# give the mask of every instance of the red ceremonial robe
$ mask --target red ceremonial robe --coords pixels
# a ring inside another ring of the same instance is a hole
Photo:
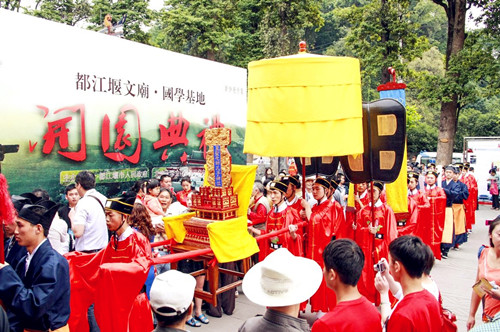
[[[95,306],[95,316],[101,332],[125,331],[138,332],[149,332],[153,330],[153,324],[149,302],[145,292],[141,293],[148,274],[151,261],[151,247],[148,239],[141,234],[134,231],[131,235],[124,240],[119,242],[117,250],[114,249],[113,241],[108,242],[107,247],[95,254],[84,254],[80,252],[72,252],[66,255],[70,268],[71,297],[70,302],[71,312],[68,324],[72,332],[88,332],[89,328],[87,316],[87,309],[93,302]]]
[[[358,283],[358,288],[361,294],[365,296],[369,301],[378,305],[379,301],[378,293],[374,285],[374,280],[375,276],[374,265],[383,257],[388,260],[388,246],[397,236],[397,228],[396,219],[393,210],[387,204],[383,203],[379,200],[375,205],[373,213],[375,222],[372,222],[372,211],[371,204],[365,207],[358,213],[357,222],[356,242],[362,250],[365,256],[365,263],[361,277]],[[376,234],[372,234],[369,230],[369,225],[379,226],[379,230]]]
[[[422,236],[427,236],[421,232],[428,233],[428,230],[427,230],[421,226],[425,224],[429,217],[430,211],[430,204],[423,190],[418,191],[416,190],[412,192],[409,192],[408,199],[408,209],[410,213],[409,222],[407,219],[406,227],[398,228],[399,236],[408,235],[412,235],[419,236],[425,242]]]
[[[422,223],[419,227],[417,233],[426,244],[429,245],[434,254],[435,258],[439,260],[441,259],[441,243],[445,220],[446,196],[444,190],[440,187],[435,186],[431,189],[426,185],[425,192],[430,204],[429,216],[426,218],[422,218]]]
[[[313,206],[309,222],[307,226],[306,239],[306,257],[315,261],[323,268],[324,264],[322,255],[325,247],[332,239],[335,229],[338,227],[339,221],[332,218],[337,215],[331,212],[336,211],[335,207],[331,201],[326,199],[318,205]],[[319,311],[328,312],[334,308],[336,304],[336,297],[334,292],[327,287],[323,277],[320,287],[310,299],[311,312],[315,312]]]
[[[247,217],[252,223],[252,225],[256,225],[260,224],[265,223],[267,218],[269,205],[268,204],[266,208],[266,203],[262,200],[267,200],[266,196],[261,196],[250,210],[250,211],[247,216]]]
[[[259,242],[259,246],[260,250],[259,255],[259,261],[261,261],[274,250],[283,247],[288,249],[294,256],[303,256],[303,250],[302,233],[300,229],[296,233],[296,240],[292,239],[290,232],[286,232],[276,237],[264,240]],[[286,202],[283,202],[278,209],[279,212],[275,212],[275,208],[274,206],[268,215],[265,229],[261,231],[261,235],[275,231],[284,229],[288,229],[290,225],[299,223],[301,220],[299,216],[295,210],[286,206]]]
[[[343,227],[341,233],[343,238],[349,238],[355,241],[356,234],[356,230],[353,229],[353,225],[355,225],[358,223],[356,221],[357,215],[361,209],[361,207],[357,201],[355,201],[355,208],[347,206],[346,210],[345,219],[346,220],[345,227]],[[363,206],[367,206],[370,202],[370,196],[367,189],[361,196],[360,199]]]
[[[475,213],[477,205],[477,194],[478,190],[477,183],[474,176],[470,174],[466,174],[461,180],[467,187],[469,191],[469,196],[464,202],[465,211],[466,215],[466,230],[471,230],[473,225],[475,224]]]
[[[293,199],[291,203],[289,202],[287,202],[287,204],[289,208],[293,208],[297,213],[300,217],[300,213],[303,209],[300,199],[296,196],[295,195],[294,201]]]
[[[187,192],[183,190],[176,193],[176,197],[179,203],[187,207],[187,198],[189,194],[190,192],[191,194],[191,190],[188,192]]]

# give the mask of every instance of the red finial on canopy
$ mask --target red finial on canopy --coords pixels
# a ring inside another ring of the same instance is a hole
[[[305,53],[307,50],[307,43],[304,41],[300,41],[299,46],[299,53]]]
[[[390,75],[391,73],[393,80],[393,82],[396,83],[396,72],[394,68],[392,67],[388,67],[388,71]]]

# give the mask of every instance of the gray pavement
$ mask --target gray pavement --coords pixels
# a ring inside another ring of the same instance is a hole
[[[457,324],[459,332],[466,332],[466,324],[468,316],[472,286],[475,280],[477,271],[477,252],[479,247],[483,244],[489,245],[488,234],[488,228],[485,224],[485,219],[493,219],[500,213],[490,209],[490,206],[480,206],[480,209],[476,213],[476,225],[473,226],[473,232],[470,234],[468,242],[463,244],[459,251],[451,250],[450,251],[448,260],[437,261],[431,275],[438,285],[442,294],[444,307],[455,313],[458,319]],[[239,287],[239,296],[236,300],[236,307],[232,316],[225,315],[221,318],[207,317],[210,319],[210,323],[199,328],[190,327],[190,331],[194,332],[198,331],[202,332],[215,331],[237,331],[239,327],[245,320],[258,314],[264,314],[265,308],[254,304],[246,298]],[[481,308],[479,308],[476,318],[476,322],[480,324],[481,318]],[[309,313],[304,316],[311,322],[313,316]]]

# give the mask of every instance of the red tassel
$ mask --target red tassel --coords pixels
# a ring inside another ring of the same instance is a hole
[[[14,208],[8,189],[8,185],[7,180],[3,174],[0,174],[0,222],[3,221],[3,224],[11,224],[15,222],[15,213]]]

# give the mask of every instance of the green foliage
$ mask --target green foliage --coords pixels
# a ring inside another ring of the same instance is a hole
[[[40,3],[40,8],[29,12],[34,16],[39,17],[73,26],[78,23],[90,17],[91,7],[90,3],[85,0],[45,0]]]
[[[320,14],[319,6],[316,0],[295,0],[291,1],[273,0],[261,0],[261,8],[263,12],[262,20],[259,26],[260,35],[262,36],[264,46],[263,51],[265,57],[274,57],[293,54],[297,53],[299,41],[304,37],[306,28],[311,28],[315,26],[319,28],[323,25],[323,20]]]
[[[419,24],[411,20],[410,10],[410,1],[392,0],[374,0],[361,7],[352,6],[348,8],[336,8],[335,13],[343,20],[349,24],[350,28],[345,37],[325,53],[330,54],[358,57],[361,63],[362,86],[363,98],[367,100],[378,99],[376,88],[379,84],[387,82],[389,78],[387,71],[387,67],[394,67],[400,76],[405,77],[408,73],[407,63],[419,55],[429,47],[426,37],[417,35]]]
[[[125,38],[134,41],[149,44],[150,35],[144,30],[144,26],[149,26],[153,17],[153,12],[148,8],[149,4],[149,0],[122,0],[115,2],[108,0],[94,0],[91,15],[89,20],[92,24],[89,29],[96,30],[104,29],[104,18],[108,13],[112,15],[114,23],[120,19],[124,14],[128,14],[124,27],[124,34]]]

